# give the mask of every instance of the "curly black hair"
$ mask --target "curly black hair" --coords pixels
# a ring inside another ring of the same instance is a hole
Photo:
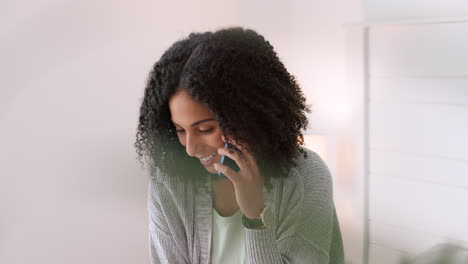
[[[184,146],[180,144],[172,122],[168,103],[171,96],[180,89],[185,89],[194,98],[207,106],[215,115],[221,130],[228,142],[238,141],[246,142],[257,161],[267,188],[271,188],[270,178],[287,177],[290,169],[297,165],[295,160],[301,152],[306,159],[308,154],[299,146],[305,144],[301,129],[306,129],[308,122],[305,112],[312,112],[295,78],[288,72],[271,45],[264,37],[253,30],[240,27],[229,27],[214,32],[192,33],[187,37],[176,42],[168,49],[154,65],[148,79],[141,106],[135,145],[140,163],[143,156],[147,157],[152,169],[159,170],[165,175],[176,176],[204,183],[206,171],[197,159],[187,155]]]

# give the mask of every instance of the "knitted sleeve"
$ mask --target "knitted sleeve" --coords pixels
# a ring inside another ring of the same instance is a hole
[[[149,229],[149,234],[150,256],[152,264],[188,263],[188,262],[179,251],[176,243],[170,232],[165,215],[160,206],[160,197],[162,190],[161,185],[158,184],[152,176],[148,189],[148,207]]]
[[[246,247],[247,263],[299,263],[322,264],[327,263],[340,264],[344,263],[341,236],[333,202],[332,181],[328,168],[318,155],[313,152],[309,152],[309,159],[301,161],[291,174],[292,178],[285,181],[281,191],[281,205],[275,208],[275,224],[273,228],[269,228],[257,230],[253,229],[246,229]]]

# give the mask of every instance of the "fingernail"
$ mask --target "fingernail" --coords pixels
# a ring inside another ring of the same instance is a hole
[[[214,163],[214,167],[217,171],[218,169],[218,163]]]

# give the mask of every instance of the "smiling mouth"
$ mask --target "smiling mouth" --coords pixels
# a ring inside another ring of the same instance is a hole
[[[217,152],[215,152],[213,153],[207,157],[200,159],[199,159],[201,163],[206,164],[210,163],[214,158],[216,156]]]

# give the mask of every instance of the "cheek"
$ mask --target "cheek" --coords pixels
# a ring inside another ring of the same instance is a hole
[[[190,139],[191,143],[195,143],[207,145],[216,148],[224,147],[225,143],[222,139],[222,133],[218,125],[211,127],[215,131],[210,132],[212,133],[204,134],[195,130],[190,130],[183,133],[176,133],[180,144],[186,147],[187,142],[187,137]],[[202,130],[208,130],[210,127],[202,127]],[[174,127],[174,130],[183,129],[178,127]]]
[[[221,137],[221,134],[215,133],[217,134],[209,135],[201,135],[195,139],[192,136],[192,140],[194,140],[198,143],[208,145],[213,147],[216,148],[224,147],[224,142]],[[186,138],[185,134],[178,134],[178,138],[181,145],[186,146]]]
[[[211,135],[206,135],[200,138],[200,142],[202,142],[206,145],[216,148],[218,148],[219,144],[220,136],[216,134],[209,134]]]
[[[211,140],[213,146],[217,148],[224,147],[225,142],[222,139],[222,134],[219,132],[214,135],[213,136]]]

